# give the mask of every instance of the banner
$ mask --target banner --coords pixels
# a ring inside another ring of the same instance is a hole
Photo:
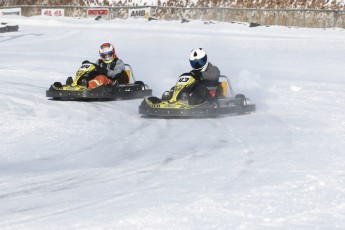
[[[149,18],[151,15],[151,8],[149,7],[144,7],[146,8],[141,8],[129,9],[128,12],[128,18]]]
[[[109,10],[107,9],[88,9],[87,12],[87,16],[90,17],[94,17],[101,16],[103,18],[107,18],[109,14]]]
[[[0,16],[5,15],[19,15],[20,17],[21,13],[21,8],[11,8],[7,9],[0,9]]]
[[[64,9],[43,9],[41,10],[41,14],[42,16],[57,17],[62,17],[66,14],[64,14]]]

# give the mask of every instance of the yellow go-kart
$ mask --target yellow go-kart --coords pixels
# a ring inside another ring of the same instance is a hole
[[[255,104],[251,103],[250,99],[241,94],[234,95],[229,79],[225,76],[223,74],[217,87],[206,87],[206,89],[210,95],[203,100],[196,99],[193,90],[195,84],[198,84],[198,80],[188,73],[187,73],[180,76],[175,86],[168,97],[156,98],[158,97],[149,97],[144,99],[139,107],[139,114],[148,117],[213,117],[223,115],[241,115],[250,113],[255,111],[256,107]]]
[[[88,63],[83,63],[76,73],[74,79],[69,77],[64,85],[60,82],[56,82],[50,86],[50,87],[46,92],[46,96],[55,100],[107,100],[128,99],[141,98],[153,95],[152,94],[152,90],[145,84],[141,81],[136,81],[134,75],[133,71],[130,65],[125,64],[126,68],[125,73],[127,79],[119,81],[114,81],[110,84],[100,84],[99,86],[91,88],[89,86],[89,81],[98,75],[98,71],[99,67],[95,63],[86,62]]]

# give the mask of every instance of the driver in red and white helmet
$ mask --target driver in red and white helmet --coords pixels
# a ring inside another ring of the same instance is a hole
[[[117,80],[121,83],[128,83],[128,79],[129,79],[127,74],[125,71],[125,65],[123,61],[117,57],[114,46],[112,44],[108,43],[104,43],[100,46],[99,53],[100,57],[96,62],[96,63],[99,67],[98,71],[99,75],[97,76],[89,82],[89,88],[92,88],[97,86],[101,84],[109,84]]]

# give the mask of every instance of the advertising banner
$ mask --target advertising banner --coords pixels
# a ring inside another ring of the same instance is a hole
[[[109,14],[109,10],[107,9],[88,9],[87,12],[87,16],[90,17],[96,17],[101,16],[103,18],[107,18]]]
[[[149,7],[144,7],[146,8],[141,8],[129,9],[128,14],[128,18],[149,18],[151,15],[151,8]]]
[[[66,14],[64,14],[64,9],[43,9],[41,10],[41,14],[42,16],[57,17],[62,17]]]
[[[19,15],[20,17],[21,13],[21,8],[11,8],[7,9],[0,9],[0,16],[5,15]]]

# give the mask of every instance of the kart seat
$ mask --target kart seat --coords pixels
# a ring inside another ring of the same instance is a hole
[[[208,90],[212,98],[213,97],[222,98],[226,97],[227,93],[227,82],[219,82],[218,85],[214,86],[208,86],[206,87]]]
[[[227,95],[227,82],[219,82],[217,90],[217,97],[222,98],[226,97]]]
[[[131,73],[130,69],[126,69],[125,71],[127,75],[127,83],[129,83],[130,79]]]
[[[118,79],[119,84],[128,84],[130,81],[130,75],[131,73],[129,69],[127,69],[118,74],[120,75],[122,76]]]

